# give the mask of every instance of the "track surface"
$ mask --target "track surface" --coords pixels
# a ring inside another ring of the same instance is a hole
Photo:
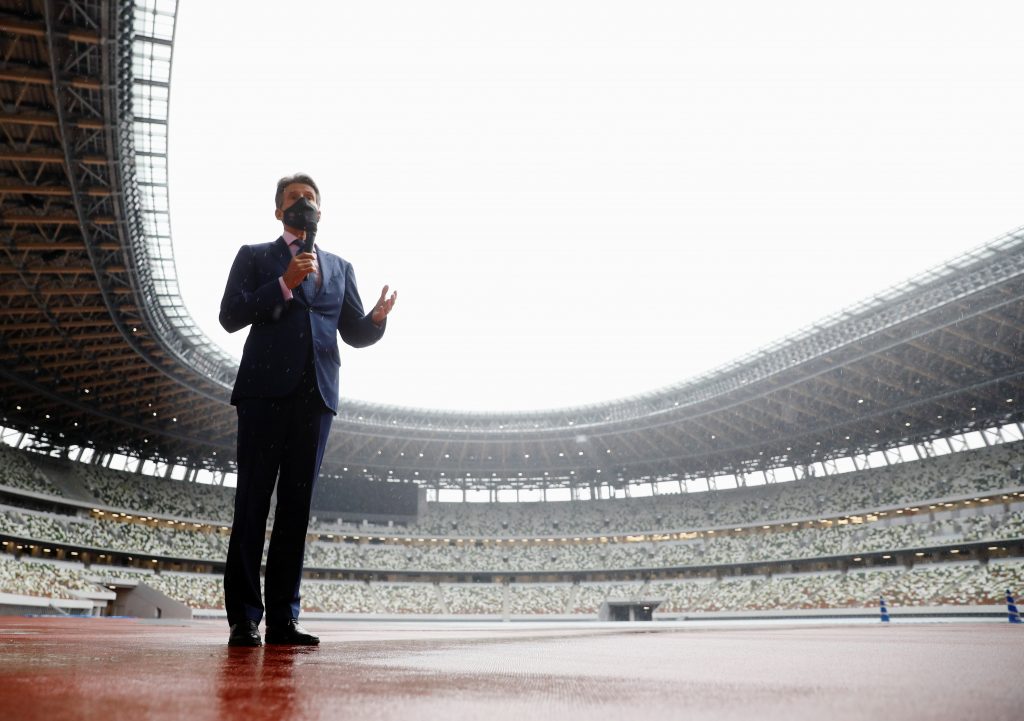
[[[927,719],[1017,721],[1024,717],[1024,627],[995,623],[876,624],[844,625],[532,624],[310,622],[305,625],[323,638],[319,648],[228,649],[224,622],[148,622],[123,619],[0,618],[0,717],[7,719],[298,719],[504,720],[760,719],[793,721]]]

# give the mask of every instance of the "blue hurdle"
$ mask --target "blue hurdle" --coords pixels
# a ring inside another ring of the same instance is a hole
[[[1022,623],[1020,615],[1010,590],[1006,589],[1006,599],[1008,619],[1009,623]]]

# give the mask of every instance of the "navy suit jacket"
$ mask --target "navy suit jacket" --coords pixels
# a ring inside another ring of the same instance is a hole
[[[323,281],[312,298],[307,298],[301,287],[293,289],[293,299],[285,302],[278,280],[284,273],[292,257],[282,237],[273,242],[242,246],[233,262],[221,304],[219,318],[221,325],[230,333],[250,325],[231,399],[232,405],[244,398],[270,398],[287,396],[296,388],[312,350],[317,383],[325,405],[336,414],[338,405],[340,357],[337,338],[338,332],[346,343],[354,347],[365,347],[378,341],[383,335],[386,322],[377,327],[364,312],[350,262],[317,247],[316,252]]]

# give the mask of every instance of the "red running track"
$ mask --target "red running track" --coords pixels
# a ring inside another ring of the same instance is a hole
[[[528,720],[755,719],[796,721],[909,719],[1015,721],[1024,718],[1024,629],[1004,623],[966,623],[839,625],[537,624],[305,622],[323,641],[319,648],[228,649],[223,622],[153,622],[122,619],[0,617],[0,720],[85,719],[243,719],[494,720]]]

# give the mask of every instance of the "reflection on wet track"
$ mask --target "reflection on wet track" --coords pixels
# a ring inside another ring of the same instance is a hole
[[[375,719],[555,719],[787,719],[953,719],[1018,720],[1024,698],[1019,672],[1024,662],[1024,628],[994,623],[757,625],[734,623],[698,626],[682,624],[538,624],[306,622],[324,640],[320,647],[227,648],[224,623],[203,622],[161,623],[121,619],[0,617],[0,717],[14,719]]]

